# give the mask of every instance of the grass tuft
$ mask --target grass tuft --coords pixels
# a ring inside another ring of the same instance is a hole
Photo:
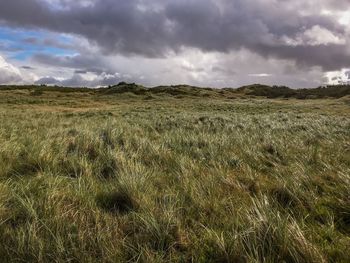
[[[101,193],[96,196],[96,201],[98,206],[105,211],[114,214],[125,214],[138,209],[138,204],[136,201],[127,190],[123,189],[118,189],[118,190],[110,192],[105,192]]]

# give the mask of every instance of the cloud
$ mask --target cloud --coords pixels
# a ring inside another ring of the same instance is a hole
[[[77,68],[88,67],[92,67],[97,68],[95,67],[103,66],[104,64],[99,57],[93,56],[89,54],[82,55],[78,54],[74,55],[55,55],[43,53],[37,53],[32,56],[31,60],[34,62],[57,67],[62,67],[75,69]]]
[[[35,68],[30,66],[21,66],[22,69],[29,70],[35,70]]]
[[[300,34],[294,39],[288,38],[290,37],[284,36],[282,38],[284,42],[288,45],[295,46],[318,46],[334,44],[335,45],[342,45],[346,44],[346,43],[345,39],[340,37],[336,35],[330,31],[317,25],[316,25],[311,28]]]
[[[253,74],[249,74],[249,76],[254,77],[260,77],[258,78],[264,77],[268,77],[272,76],[272,74],[264,73],[255,73]]]
[[[60,49],[74,50],[77,47],[73,44],[69,43],[65,43],[59,40],[52,37],[48,37],[43,39],[42,38],[34,37],[27,37],[29,38],[24,38],[23,41],[24,43],[33,45],[37,46],[52,47]]]
[[[348,72],[345,72],[345,76],[347,77],[347,80],[350,80],[350,71],[346,71]]]
[[[16,65],[11,62],[0,55],[0,85],[13,84],[30,84],[34,82],[38,77],[32,72],[31,71],[36,69],[32,67]]]
[[[296,0],[179,0],[155,0],[151,1],[139,0],[88,0],[82,1],[50,0],[13,0],[0,2],[0,17],[3,23],[12,26],[36,28],[41,28],[57,32],[77,35],[89,40],[91,44],[98,46],[102,54],[119,54],[127,56],[134,55],[152,58],[167,57],[177,55],[185,49],[195,48],[205,52],[219,52],[228,54],[243,48],[265,57],[293,60],[298,64],[311,67],[318,66],[327,71],[348,67],[350,62],[349,39],[345,25],[340,24],[336,17],[332,15],[322,15],[320,10],[325,9],[332,13],[341,11],[349,7],[350,0],[310,0],[306,1]]]
[[[22,81],[22,77],[21,72],[17,68],[10,64],[6,62],[4,58],[1,55],[0,58],[0,84],[18,83]]]
[[[297,66],[295,62],[286,59],[266,58],[244,49],[227,53],[217,52],[206,52],[196,49],[187,49],[177,56],[162,58],[128,57],[120,55],[101,55],[97,53],[87,53],[70,56],[45,54],[41,53],[34,55],[27,63],[35,68],[34,74],[45,77],[50,76],[55,77],[57,85],[63,85],[61,80],[66,80],[65,84],[69,85],[94,87],[100,85],[111,85],[123,81],[136,82],[147,86],[168,85],[183,83],[199,86],[224,87],[234,87],[259,82],[270,85],[287,85],[293,87],[314,87],[322,84],[323,72],[320,67],[314,67],[310,69],[303,67]],[[262,77],[256,74],[267,74]],[[103,77],[103,75],[115,77]]]
[[[339,71],[327,72],[326,76],[328,79],[328,83],[333,84],[350,84],[350,69],[343,69]]]
[[[36,84],[43,85],[41,84],[49,85],[53,84],[57,84],[61,82],[62,81],[53,77],[47,76],[48,77],[43,77],[37,80],[35,83]]]
[[[219,73],[220,75],[229,76],[233,76],[237,74],[236,71],[233,70],[229,68],[225,68],[220,66],[221,65],[215,65],[217,66],[212,66],[211,71],[214,73]]]
[[[86,78],[79,74],[74,74],[72,77],[64,79],[60,79],[52,77],[44,77],[36,81],[35,84],[58,85],[58,86],[81,87],[85,86],[86,87],[95,87],[113,85],[120,82],[121,80],[119,74],[114,74],[114,75],[103,73],[102,74],[93,76],[94,77]]]

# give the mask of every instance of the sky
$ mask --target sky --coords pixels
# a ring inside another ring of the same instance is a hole
[[[148,86],[186,84],[207,87],[236,87],[256,83],[272,85],[284,85],[294,88],[311,88],[326,84],[350,83],[350,0],[126,0],[0,0],[0,84],[39,84],[94,87],[113,85],[121,81],[134,82]]]

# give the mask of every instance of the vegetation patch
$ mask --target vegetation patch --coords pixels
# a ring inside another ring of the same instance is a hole
[[[125,214],[138,209],[138,204],[136,201],[127,190],[123,189],[118,189],[118,190],[110,192],[105,193],[105,192],[101,193],[96,196],[96,201],[98,206],[105,211],[114,214]]]
[[[0,86],[0,262],[228,262],[347,262],[350,257],[349,205],[349,178],[350,106],[347,102],[348,87],[328,87],[311,90],[291,90],[286,87],[273,87],[256,85],[233,89],[205,89],[183,85],[150,88],[131,83],[122,83],[101,89],[68,88],[44,86]]]

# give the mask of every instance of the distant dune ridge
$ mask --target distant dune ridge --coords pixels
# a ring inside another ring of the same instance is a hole
[[[78,88],[42,85],[41,86],[33,85],[22,85],[24,86],[6,85],[0,86],[0,90],[23,89],[32,89],[37,92],[42,91],[81,92],[92,92],[98,94],[113,94],[132,93],[136,95],[162,95],[179,96],[218,97],[231,97],[235,95],[264,97],[269,98],[290,98],[305,99],[330,98],[339,98],[350,95],[350,85],[329,85],[316,88],[306,89],[294,89],[284,86],[271,86],[260,84],[255,84],[239,87],[241,88],[224,88],[220,89],[214,88],[206,88],[187,85],[177,85],[165,86],[147,87],[133,83],[120,82],[119,84],[106,87],[102,87],[94,89],[83,87]]]

